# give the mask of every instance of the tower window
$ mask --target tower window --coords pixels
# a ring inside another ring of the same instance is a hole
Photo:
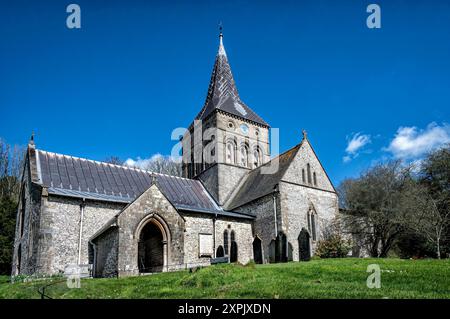
[[[227,142],[226,147],[226,162],[231,164],[235,164],[236,162],[236,143],[233,141],[231,140]]]
[[[262,162],[261,157],[261,153],[259,147],[258,147],[254,150],[253,159],[254,163],[253,167],[255,168],[261,165]]]
[[[305,183],[306,182],[305,177],[305,171],[306,170],[302,169],[302,182]]]
[[[240,162],[242,166],[247,167],[248,167],[248,150],[247,146],[243,145],[240,150]]]
[[[313,181],[315,186],[317,186],[317,181],[316,172],[313,172]]]

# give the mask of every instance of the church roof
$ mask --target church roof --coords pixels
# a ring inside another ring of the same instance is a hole
[[[247,173],[237,190],[231,201],[227,206],[231,209],[234,209],[250,202],[274,192],[274,190],[283,177],[286,171],[295,157],[302,144],[302,142],[294,147],[261,166]],[[275,173],[264,173],[264,170],[268,169],[269,165],[273,165],[278,159],[278,168]]]
[[[180,210],[247,218],[247,216],[232,212],[228,212],[220,208],[204,187],[200,181],[157,173],[144,170],[101,162],[65,155],[53,153],[41,150],[36,150],[37,182],[48,188],[49,194],[90,199],[95,200],[122,203],[130,203],[151,186],[154,180],[160,190],[175,207]]]
[[[269,126],[264,120],[245,104],[240,98],[238,92],[231,70],[223,43],[223,37],[221,32],[219,47],[211,77],[205,104],[199,114],[197,115],[196,120],[203,120],[209,116],[213,111],[218,110],[231,114],[255,123],[265,126]]]

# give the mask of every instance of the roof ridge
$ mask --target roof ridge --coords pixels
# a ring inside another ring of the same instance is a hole
[[[44,150],[40,149],[36,149],[36,151],[44,152],[48,154],[52,154],[57,156],[72,157],[70,158],[81,160],[93,162],[99,164],[105,164],[111,166],[139,171],[147,173],[171,177],[182,179],[192,180],[195,181],[195,180],[189,178],[185,178],[180,176],[165,174],[139,168],[131,166],[114,164],[102,161],[95,160],[82,157],[75,156],[59,153]]]

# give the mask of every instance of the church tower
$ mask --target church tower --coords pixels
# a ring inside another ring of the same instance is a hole
[[[223,43],[223,35],[220,31],[219,40],[219,46],[212,73],[205,103],[201,110],[182,139],[183,155],[183,177],[200,179],[210,193],[220,205],[224,204],[243,176],[249,171],[270,160],[269,133],[269,125],[240,99],[231,70]]]

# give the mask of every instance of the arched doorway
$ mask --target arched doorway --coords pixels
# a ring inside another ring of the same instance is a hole
[[[146,224],[142,229],[140,233],[138,248],[138,265],[140,273],[144,273],[159,272],[163,270],[164,260],[164,239],[163,235],[162,230],[157,224],[152,221]]]
[[[256,236],[254,239],[253,244],[253,248],[254,262],[257,264],[261,264],[263,263],[262,248],[261,240]]]
[[[299,260],[302,261],[306,261],[310,260],[311,256],[310,241],[310,236],[308,231],[304,228],[303,227],[298,237],[299,251]]]
[[[224,248],[220,245],[219,245],[216,251],[216,255],[217,259],[219,257],[224,257]]]

